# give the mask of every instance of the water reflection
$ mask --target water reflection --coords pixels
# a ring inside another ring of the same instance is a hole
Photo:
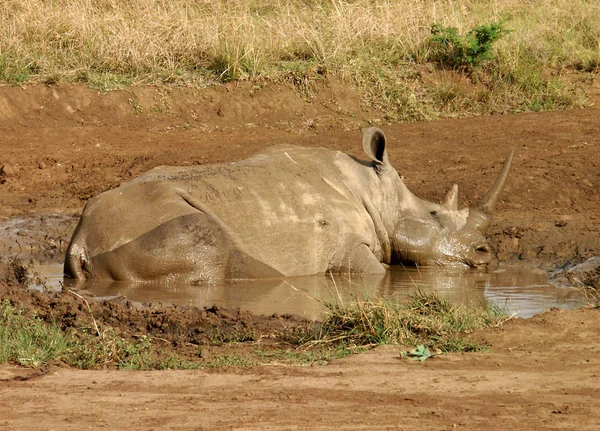
[[[486,303],[498,305],[521,317],[529,317],[551,307],[574,308],[585,305],[585,298],[574,289],[549,285],[547,272],[520,267],[500,266],[477,270],[458,270],[448,269],[395,267],[383,276],[335,276],[325,275],[271,280],[243,281],[211,286],[175,285],[88,281],[75,285],[72,279],[66,281],[66,286],[87,290],[100,297],[124,296],[133,301],[206,306],[240,307],[257,314],[290,313],[297,314],[313,319],[321,318],[324,309],[321,302],[331,300],[351,301],[355,298],[380,295],[393,299],[401,299],[418,290],[425,292],[434,292],[455,302],[476,306]],[[37,263],[36,268],[40,275],[47,278],[49,287],[59,288],[62,281],[62,263]]]

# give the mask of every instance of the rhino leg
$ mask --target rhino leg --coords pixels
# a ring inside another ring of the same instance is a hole
[[[384,274],[387,270],[366,244],[362,244],[350,252],[349,252],[339,266],[331,269],[330,271],[336,273],[343,273],[348,272],[352,273],[375,274]]]
[[[269,266],[252,258],[235,247],[220,223],[209,215],[200,212],[175,218],[166,222],[149,232],[130,242],[111,251],[95,256],[91,260],[91,272],[94,278],[108,278],[113,280],[175,282],[198,284],[213,283],[219,280],[232,279],[277,277],[282,275]]]
[[[115,280],[142,281],[149,280],[194,283],[210,282],[225,278],[225,267],[229,253],[227,237],[212,218],[202,213],[196,213],[175,218],[166,222],[149,232],[113,250],[91,257],[91,271],[93,278],[109,278]]]
[[[284,276],[284,275],[270,266],[262,262],[251,257],[251,256],[235,247],[232,247],[226,270],[226,278],[231,280],[248,279],[257,279],[280,278]]]

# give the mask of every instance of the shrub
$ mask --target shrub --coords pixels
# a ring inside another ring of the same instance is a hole
[[[431,25],[431,34],[429,39],[430,53],[430,60],[436,62],[455,68],[473,69],[478,66],[483,62],[493,59],[492,47],[496,41],[509,32],[504,26],[503,22],[498,22],[485,25],[480,25],[462,35],[458,34],[458,29],[454,27],[444,27],[438,24]]]

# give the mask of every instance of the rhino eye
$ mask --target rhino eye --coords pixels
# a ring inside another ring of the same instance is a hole
[[[431,211],[429,214],[434,217],[437,216],[438,212],[437,214],[437,211]]]

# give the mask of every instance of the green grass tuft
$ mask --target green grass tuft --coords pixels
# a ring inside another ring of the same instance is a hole
[[[469,351],[480,350],[486,347],[474,344],[465,340],[465,335],[477,329],[499,324],[508,317],[504,312],[496,307],[487,306],[479,309],[454,304],[436,295],[417,292],[411,296],[407,302],[401,303],[382,298],[357,300],[347,306],[335,302],[327,303],[328,315],[315,335],[315,341],[324,342],[342,342],[352,346],[367,346],[385,344],[395,344],[416,346],[421,344],[445,351]]]
[[[37,367],[47,364],[51,360],[68,351],[68,345],[62,332],[58,326],[54,324],[49,325],[37,318],[28,319],[23,316],[21,311],[14,307],[8,300],[4,300],[0,306],[0,362],[12,361],[24,366]]]
[[[109,328],[98,334],[95,328],[61,328],[54,322],[48,323],[35,316],[27,316],[6,298],[0,305],[0,362],[13,362],[23,366],[36,367],[63,363],[77,368],[86,369],[108,366],[116,366],[120,368],[143,370],[165,365],[164,361],[155,362],[151,337],[143,336],[135,341],[125,340],[118,336]]]

